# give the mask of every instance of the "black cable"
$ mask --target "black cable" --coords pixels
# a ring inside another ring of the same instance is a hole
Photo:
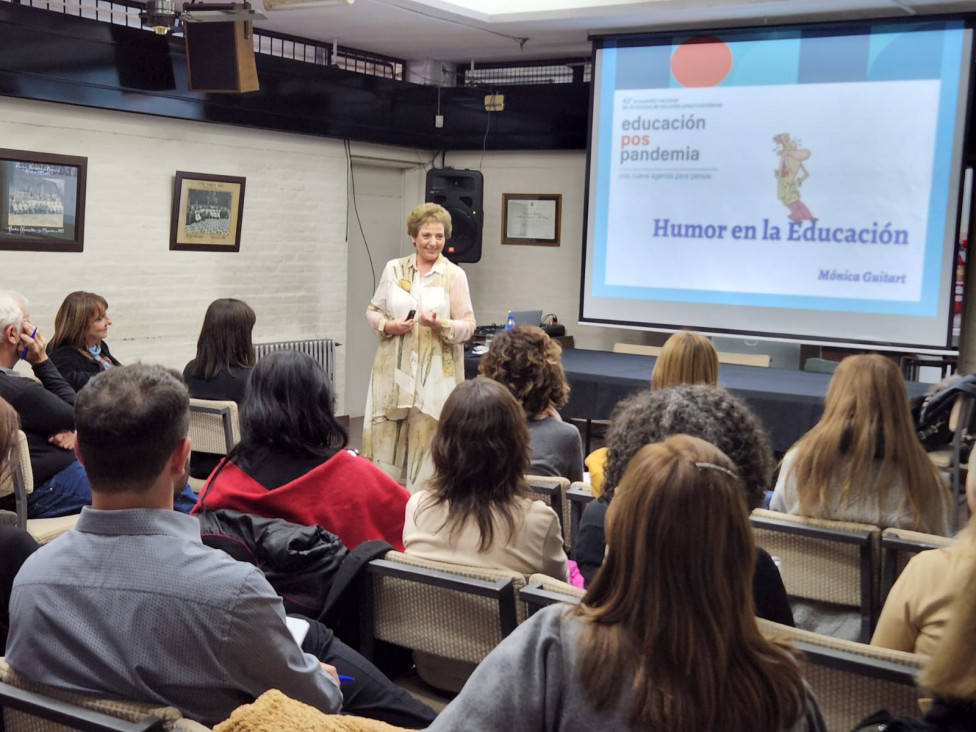
[[[365,233],[358,210],[356,195],[355,180],[352,166],[350,141],[345,139],[344,144],[347,160],[351,190],[351,195],[353,208],[369,261],[373,287],[371,292],[375,293],[377,285],[375,269],[371,253]],[[347,218],[347,228],[346,237],[348,242],[348,215]]]

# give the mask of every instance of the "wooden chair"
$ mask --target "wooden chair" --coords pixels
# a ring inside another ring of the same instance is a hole
[[[756,508],[750,517],[758,545],[780,560],[784,584],[790,597],[855,608],[860,614],[859,640],[868,642],[877,613],[877,578],[880,565],[879,554],[881,529],[872,525],[805,518]]]
[[[564,477],[556,476],[526,475],[530,489],[555,511],[560,523],[560,529],[563,536],[564,547],[568,550],[572,547],[572,537],[570,533],[569,506],[566,496],[570,486],[570,481]]]
[[[911,557],[920,552],[950,546],[954,540],[950,538],[903,529],[889,528],[883,531],[881,538],[881,572],[880,607],[883,605],[895,581],[900,574]]]
[[[240,439],[240,429],[237,403],[233,401],[207,400],[190,398],[190,422],[189,433],[193,451],[210,454],[227,455]],[[190,477],[189,482],[195,492],[199,492],[205,483],[205,479],[198,479]]]
[[[17,461],[12,461],[0,479],[0,496],[14,494],[16,510],[16,525],[27,530],[39,544],[45,544],[69,530],[77,523],[79,514],[50,518],[27,519],[28,495],[33,492],[34,484],[27,439],[24,431],[18,431]]]
[[[570,515],[570,541],[571,545],[575,545],[582,513],[588,503],[596,498],[595,497],[590,486],[582,482],[574,482],[570,486],[566,493],[566,497]]]
[[[814,692],[828,730],[848,730],[873,711],[884,708],[896,716],[920,717],[919,699],[921,695],[915,684],[915,676],[926,660],[925,656],[880,648],[852,641],[843,640],[782,625],[757,618],[760,631],[769,638],[785,638],[802,653],[801,662],[805,678]]]
[[[540,609],[551,604],[560,603],[578,604],[585,594],[585,590],[542,574],[534,574],[529,577],[528,584],[519,590],[519,601],[525,605],[526,616],[531,616]]]
[[[736,353],[726,352],[717,352],[718,360],[720,364],[726,364],[743,365],[768,368],[771,362],[771,356],[767,354]]]
[[[369,659],[375,654],[375,641],[380,640],[413,649],[418,675],[435,688],[455,692],[478,663],[504,638],[513,631],[524,615],[516,602],[516,592],[526,584],[525,576],[517,572],[484,569],[415,558],[399,552],[392,551],[366,565],[362,596],[360,650]],[[450,678],[438,672],[438,666],[451,665]]]
[[[3,720],[6,732],[63,732],[67,730],[83,730],[87,732],[158,732],[164,730],[183,730],[187,732],[203,732],[210,728],[183,717],[178,709],[153,704],[100,698],[61,690],[35,682],[17,673],[0,658],[0,705],[3,709]]]
[[[658,357],[662,350],[662,346],[655,346],[639,344],[623,343],[619,342],[614,344],[613,349],[613,353],[620,353]]]

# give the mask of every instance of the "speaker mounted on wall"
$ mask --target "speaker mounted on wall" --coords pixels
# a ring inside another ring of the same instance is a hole
[[[252,25],[250,21],[185,23],[184,31],[188,73],[188,86],[191,91],[226,93],[243,93],[259,90],[254,51]]]
[[[474,263],[480,261],[482,244],[483,210],[483,174],[475,170],[445,168],[428,170],[426,181],[426,201],[440,204],[450,213],[452,220],[452,237],[445,243],[444,254],[450,261],[457,263]]]

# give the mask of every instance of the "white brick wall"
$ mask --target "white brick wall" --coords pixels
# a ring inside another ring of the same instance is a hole
[[[0,147],[87,156],[88,168],[85,244],[82,254],[0,251],[0,286],[21,290],[30,300],[32,319],[47,337],[53,332],[53,317],[65,294],[76,289],[91,290],[106,297],[113,322],[108,341],[121,362],[157,362],[180,370],[192,356],[206,306],[218,296],[245,299],[257,312],[256,341],[328,337],[345,341],[346,271],[346,158],[340,141],[5,98],[0,98]],[[174,174],[177,170],[247,177],[240,253],[170,252],[169,237]],[[337,368],[338,412],[343,414],[344,359],[340,348]]]

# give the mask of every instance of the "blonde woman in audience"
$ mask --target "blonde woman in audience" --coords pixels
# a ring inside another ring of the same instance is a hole
[[[559,521],[552,508],[531,498],[525,477],[529,464],[529,435],[522,407],[503,385],[482,376],[458,385],[447,400],[430,450],[435,472],[426,489],[413,494],[407,504],[403,538],[406,552],[423,558],[494,569],[506,569],[528,574],[539,572],[567,581],[567,563]]]
[[[55,331],[47,347],[48,356],[58,369],[61,375],[76,391],[81,389],[93,376],[110,367],[119,365],[119,361],[114,358],[104,340],[113,321],[107,315],[107,301],[98,294],[77,290],[66,296],[55,316]]]
[[[598,729],[602,731],[665,730],[672,732],[824,730],[824,722],[789,648],[762,636],[755,621],[750,589],[755,550],[744,493],[734,463],[712,445],[687,435],[675,435],[658,444],[644,446],[629,463],[607,515],[607,561],[578,606],[550,605],[521,625],[482,662],[460,694],[433,722],[430,731],[468,729],[486,732],[515,730],[561,731]]]
[[[719,368],[717,352],[709,339],[697,332],[681,331],[672,335],[665,343],[653,369],[650,384],[651,389],[659,389],[686,384],[700,384],[717,385]]]
[[[950,547],[921,552],[911,559],[893,586],[887,598],[871,641],[872,645],[903,651],[931,655],[938,646],[951,619],[952,607],[967,579],[976,572],[976,522],[972,519]],[[966,494],[971,514],[976,508],[976,449],[970,455],[966,485]]]
[[[945,482],[917,439],[903,378],[895,363],[882,355],[851,355],[842,361],[831,379],[822,418],[784,457],[769,508],[796,515],[910,529],[946,536],[951,532],[949,494]]]
[[[709,339],[699,333],[690,331],[679,331],[669,337],[655,363],[652,373],[650,384],[651,391],[683,385],[704,384],[716,387],[718,381],[718,372],[719,366],[717,352]],[[594,451],[585,459],[585,464],[590,474],[590,483],[595,495],[599,496],[603,489],[607,457],[606,447]]]
[[[562,367],[560,345],[540,328],[526,325],[517,325],[510,330],[494,335],[488,352],[479,363],[479,373],[502,384],[510,390],[524,410],[530,435],[531,457],[530,473],[534,475],[561,476],[573,481],[581,481],[583,477],[583,459],[579,429],[562,421],[557,409],[568,402],[570,388]]]
[[[941,639],[932,646],[930,659],[918,676],[918,685],[933,697],[932,703],[922,719],[894,719],[884,710],[866,719],[856,728],[857,732],[876,732],[881,729],[890,732],[976,732],[976,563],[970,561],[957,576],[958,584],[952,600],[945,609],[945,621]]]

